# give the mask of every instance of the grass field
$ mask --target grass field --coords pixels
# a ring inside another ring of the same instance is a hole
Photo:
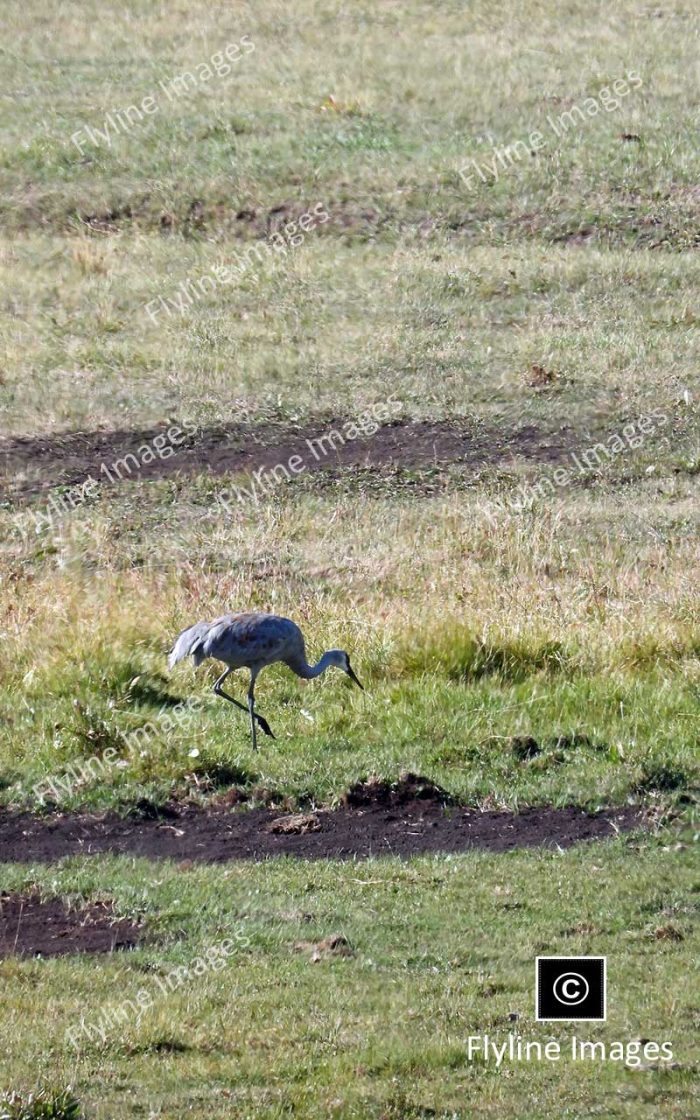
[[[698,16],[694,3],[605,5],[529,0],[512,12],[495,3],[278,4],[127,3],[112,11],[92,0],[5,2],[1,70],[0,213],[0,812],[160,812],[168,806],[231,800],[288,811],[337,806],[357,780],[423,774],[463,805],[484,809],[641,806],[647,829],[564,851],[554,834],[548,849],[310,863],[289,858],[208,866],[86,855],[48,865],[1,862],[0,891],[84,903],[111,900],[115,914],[145,923],[145,940],[129,954],[0,959],[0,1088],[17,1095],[8,1117],[71,1116],[16,1102],[71,1087],[83,1117],[545,1117],[691,1117],[697,1108],[697,913],[700,459]],[[166,673],[165,651],[187,623],[248,607],[287,614],[302,624],[312,660],[330,645],[349,649],[365,693],[334,674],[303,684],[277,666],[261,676],[256,696],[277,737],[252,755],[245,717],[213,697],[214,664]],[[605,1025],[534,1022],[534,960],[536,955],[608,955],[609,1013]],[[468,1057],[469,1035],[671,1042],[675,1062],[490,1064]],[[65,1032],[238,932],[242,943],[225,967],[161,999],[139,1020],[74,1045]],[[360,426],[320,464],[306,440]],[[348,939],[347,955],[308,949],[337,933]],[[303,470],[289,471],[290,450],[302,449]]]

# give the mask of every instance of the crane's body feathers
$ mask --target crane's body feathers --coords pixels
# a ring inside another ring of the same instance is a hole
[[[221,685],[230,672],[247,666],[251,672],[251,682],[248,696],[253,748],[256,749],[255,723],[259,724],[263,731],[274,738],[268,724],[254,709],[254,687],[256,678],[262,668],[276,662],[283,662],[300,677],[310,679],[321,674],[332,664],[340,668],[361,688],[363,688],[350,665],[348,654],[344,651],[335,649],[326,651],[316,665],[310,665],[307,660],[303,635],[299,627],[289,619],[261,612],[246,612],[221,616],[212,622],[199,622],[182,631],[178,636],[170,653],[168,663],[171,670],[179,661],[191,655],[196,667],[209,658],[223,662],[228,668],[217,681],[214,687],[216,693],[245,710],[245,706],[222,691]]]

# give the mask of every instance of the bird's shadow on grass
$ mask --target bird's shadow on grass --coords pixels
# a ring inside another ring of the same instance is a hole
[[[195,765],[188,768],[190,776],[198,782],[217,789],[233,786],[245,789],[252,787],[260,780],[260,775],[254,770],[232,763],[219,760],[200,758]]]
[[[160,709],[177,707],[187,703],[182,697],[175,695],[169,690],[167,677],[159,673],[149,673],[141,670],[133,663],[128,661],[118,665],[110,674],[103,674],[102,685],[119,706],[132,708],[147,707]]]

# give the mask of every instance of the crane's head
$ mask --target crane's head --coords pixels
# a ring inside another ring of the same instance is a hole
[[[346,673],[357,687],[364,691],[364,689],[351,666],[349,656],[346,651],[336,649],[328,651],[328,660],[329,664],[335,665]]]

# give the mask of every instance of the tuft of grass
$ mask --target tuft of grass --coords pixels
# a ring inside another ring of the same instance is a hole
[[[80,1103],[69,1088],[59,1089],[43,1088],[26,1093],[14,1090],[4,1093],[0,1099],[0,1120],[81,1120],[83,1115]]]
[[[101,754],[108,750],[112,750],[119,754],[124,752],[124,740],[117,730],[90,707],[75,699],[72,706],[73,718],[67,726],[57,728],[54,739],[54,744],[60,747],[64,757],[73,755],[82,756],[91,756]]]
[[[390,672],[403,672],[411,676],[425,673],[445,675],[449,680],[468,683],[491,677],[503,685],[519,683],[540,673],[547,674],[565,670],[573,671],[574,660],[560,641],[524,637],[499,641],[476,636],[470,629],[452,623],[427,634],[424,629],[416,630],[404,639],[392,660]]]

